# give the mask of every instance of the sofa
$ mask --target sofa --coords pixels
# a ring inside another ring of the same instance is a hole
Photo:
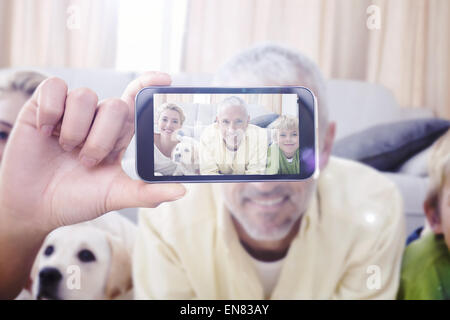
[[[396,101],[392,93],[386,88],[380,85],[357,81],[343,80],[328,80],[327,85],[327,91],[329,106],[330,120],[336,122],[337,130],[335,141],[337,142],[370,128],[386,124],[395,124],[402,121],[435,118],[431,110],[420,108],[401,108]],[[404,202],[404,209],[406,220],[407,235],[417,228],[424,225],[425,219],[423,208],[423,202],[426,196],[428,186],[427,167],[427,156],[430,151],[428,147],[414,155],[394,172],[381,172],[396,184],[402,195]]]
[[[400,108],[390,91],[382,86],[365,82],[348,80],[333,79],[326,82],[330,120],[337,123],[336,143],[368,128],[379,125],[393,123],[406,120],[427,119],[435,117],[432,113],[426,109]],[[406,219],[407,235],[424,223],[422,204],[426,194],[428,183],[428,179],[426,175],[426,163],[428,147],[411,156],[396,172],[381,172],[397,185],[404,199],[404,210]],[[119,72],[112,70],[51,68],[43,69],[31,68],[49,75],[53,75],[65,79],[70,88],[89,87],[98,93],[100,99],[111,97],[119,97],[129,82],[138,75],[134,72]],[[211,76],[206,74],[181,74],[173,76],[173,85],[207,86],[210,82]],[[126,153],[124,167],[129,175],[136,178],[133,168],[134,144],[131,144]],[[136,209],[126,209],[121,211],[136,222]],[[0,69],[0,78],[18,69],[12,68],[8,69]]]

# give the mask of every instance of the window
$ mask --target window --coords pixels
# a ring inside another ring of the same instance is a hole
[[[158,70],[173,73],[180,72],[181,56],[183,48],[183,39],[185,27],[188,0],[154,0],[150,1],[142,0],[119,0],[119,14],[116,65],[116,69],[124,71],[129,70],[135,71]]]

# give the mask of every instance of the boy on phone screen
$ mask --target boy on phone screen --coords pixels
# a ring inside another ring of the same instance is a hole
[[[269,174],[300,174],[299,161],[299,138],[298,119],[292,116],[282,115],[269,126],[272,131],[273,143],[268,149],[266,173]]]

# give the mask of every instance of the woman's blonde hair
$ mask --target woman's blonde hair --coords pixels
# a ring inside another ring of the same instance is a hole
[[[185,120],[185,116],[182,108],[176,104],[174,103],[164,103],[160,105],[157,110],[157,119],[159,120],[161,113],[166,110],[172,110],[178,112],[180,116],[180,123],[182,126]]]
[[[286,115],[281,115],[267,127],[271,129],[272,139],[272,141],[277,141],[278,139],[278,134],[279,130],[298,130],[299,126],[299,121],[297,117]]]
[[[440,194],[443,189],[446,182],[450,177],[450,129],[434,143],[431,149],[428,165],[428,170],[430,181],[429,189],[427,199],[433,201],[437,206]]]
[[[34,92],[41,82],[47,78],[46,76],[37,72],[29,71],[19,71],[11,75],[7,80],[5,84],[0,86],[0,94],[15,92],[19,92],[23,94],[28,97],[32,96]]]

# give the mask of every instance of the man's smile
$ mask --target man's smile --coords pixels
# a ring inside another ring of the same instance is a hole
[[[289,200],[289,196],[278,196],[274,197],[266,197],[244,198],[244,204],[252,207],[260,211],[275,211],[281,209]]]

